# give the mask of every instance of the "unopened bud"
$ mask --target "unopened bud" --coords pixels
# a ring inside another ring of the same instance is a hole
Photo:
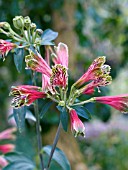
[[[29,28],[31,24],[31,21],[29,16],[26,16],[24,19],[24,26],[27,28]]]
[[[1,27],[5,29],[10,29],[10,24],[7,22],[0,22],[0,27]]]
[[[22,16],[16,16],[13,20],[13,24],[15,28],[20,29],[22,29],[24,26],[24,20]]]
[[[37,29],[36,28],[36,24],[35,23],[31,23],[30,28],[33,30]]]

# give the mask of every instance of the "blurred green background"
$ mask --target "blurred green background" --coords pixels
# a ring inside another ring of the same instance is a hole
[[[96,0],[98,1],[90,0],[17,0],[6,0],[8,1],[0,0],[0,21],[6,21],[12,24],[12,19],[17,15],[30,16],[31,20],[36,23],[38,28],[44,29],[50,28],[59,33],[56,43],[63,42],[69,46],[69,52],[70,56],[69,61],[69,70],[70,78],[69,83],[70,85],[81,76],[91,63],[97,56],[107,56],[107,63],[112,67],[111,74],[113,78],[113,83],[109,87],[101,88],[101,93],[95,92],[95,95],[115,95],[123,93],[128,93],[127,89],[128,85],[128,0]],[[113,122],[112,130],[107,130],[102,132],[102,127],[100,127],[101,132],[97,132],[96,136],[90,132],[90,138],[84,140],[80,138],[80,147],[85,159],[85,162],[89,170],[128,170],[128,161],[127,156],[128,152],[127,141],[128,137],[127,134],[128,126],[126,121],[124,124],[126,128],[115,130],[113,131],[115,125]],[[13,112],[9,106],[11,100],[8,96],[11,85],[16,84],[29,84],[30,80],[29,73],[24,69],[26,65],[23,65],[22,73],[17,73],[16,69],[14,65],[13,56],[9,53],[5,61],[0,60],[0,131],[11,125],[7,121],[7,116]],[[93,119],[103,121],[105,126],[114,120],[118,120],[119,123],[123,119],[128,121],[127,115],[123,115],[107,106],[98,104],[96,105],[87,105],[88,108],[93,115]],[[57,114],[52,114],[49,110],[49,113],[43,122],[44,131],[48,131],[50,126],[57,123],[58,119]],[[29,130],[33,129],[32,125],[27,122],[27,126]],[[19,135],[20,140],[23,139],[25,134]],[[88,96],[81,96],[82,100],[86,99]],[[117,142],[113,143],[113,139],[117,138]],[[93,126],[94,121],[90,121],[91,126]],[[19,148],[25,148],[21,143]],[[34,138],[35,133],[33,134],[28,134]],[[0,34],[1,38],[8,38]],[[28,136],[27,143],[31,143]],[[118,123],[121,128],[123,124]],[[89,133],[89,128],[87,123],[87,129]],[[95,127],[97,129],[99,121]],[[28,146],[29,144],[22,144]]]

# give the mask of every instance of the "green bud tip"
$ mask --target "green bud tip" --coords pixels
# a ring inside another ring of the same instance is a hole
[[[20,29],[22,29],[24,26],[24,20],[22,16],[16,16],[13,20],[13,24],[15,28]]]
[[[24,19],[24,26],[27,28],[29,28],[31,24],[31,21],[29,16],[26,16]]]

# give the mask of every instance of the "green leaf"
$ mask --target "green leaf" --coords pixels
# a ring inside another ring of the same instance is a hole
[[[58,35],[58,33],[53,31],[54,30],[48,29],[46,29],[41,36],[42,39],[41,44],[42,45],[53,45],[55,44],[51,42],[52,40],[53,42],[54,38],[55,40]]]
[[[34,170],[35,168],[35,166],[31,164],[27,163],[29,162],[21,161],[15,161],[17,162],[13,162],[8,165],[2,169],[5,170]]]
[[[25,161],[32,163],[33,163],[33,161],[25,155],[23,153],[19,152],[9,152],[11,153],[6,153],[4,156],[7,161],[10,162],[15,162],[20,160]]]
[[[64,155],[64,151],[63,153],[59,148],[56,148],[52,158],[52,162],[54,160],[56,162],[61,166],[63,170],[71,170],[70,164],[65,154]],[[50,156],[51,151],[52,147],[53,146],[48,145],[44,147],[43,146],[43,150],[46,154]],[[51,168],[50,170],[52,170]]]
[[[22,108],[14,109],[13,108],[13,113],[17,126],[20,133],[24,130],[25,126],[25,119],[26,111],[26,107],[20,107]]]
[[[24,49],[18,48],[16,50],[15,48],[14,58],[14,62],[18,72],[21,72],[22,71],[22,67],[24,56]]]
[[[40,118],[42,119],[45,114],[53,103],[53,102],[48,100],[44,100],[43,103],[42,109],[40,113]]]
[[[57,109],[61,112],[60,117],[60,121],[61,119],[62,126],[65,131],[67,131],[68,127],[68,122],[69,116],[65,108],[61,106],[57,106]]]
[[[87,108],[86,108],[83,106],[73,106],[73,107],[76,111],[78,115],[86,119],[91,119],[91,115]]]
[[[12,153],[8,153],[4,155],[5,159],[10,163],[5,167],[4,166],[3,170],[33,170],[35,169],[35,165],[32,160],[25,155],[21,154],[23,153],[15,152],[10,152]]]

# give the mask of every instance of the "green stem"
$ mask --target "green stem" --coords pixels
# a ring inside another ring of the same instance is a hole
[[[42,141],[40,131],[40,122],[38,108],[38,101],[35,101],[34,108],[36,120],[36,129],[37,135],[38,149],[38,154],[40,158],[41,169],[44,170],[43,156],[41,152],[42,146]]]
[[[27,42],[29,42],[28,38],[25,33],[25,30],[23,28],[21,31],[23,35],[23,36]]]
[[[30,26],[27,30],[28,37],[30,44],[32,40],[31,37]]]
[[[38,101],[35,101],[34,108],[36,119],[36,129],[37,135],[38,149],[38,153],[40,160],[41,166],[41,170],[44,170],[43,156],[41,152],[42,146],[42,142],[40,130],[40,123],[39,112],[38,105]],[[36,86],[36,78],[35,74],[36,74],[34,71],[33,80],[32,78],[33,84],[34,85]]]
[[[35,33],[33,29],[32,34],[32,44],[36,43],[35,42],[36,34],[36,31]]]
[[[61,87],[59,87],[60,94],[61,100],[65,100],[64,99],[63,91]]]
[[[76,106],[81,105],[92,102],[96,101],[93,99],[95,98],[91,98],[91,99],[78,103],[72,105],[72,106]]]
[[[49,47],[47,46],[45,46],[45,59],[48,65],[50,65],[50,60]]]
[[[54,102],[59,103],[59,101],[53,97],[51,95],[47,94],[47,98],[49,98],[54,101]]]
[[[56,134],[56,135],[54,139],[53,146],[52,144],[52,149],[50,155],[48,163],[46,170],[48,170],[49,169],[52,158],[57,144],[59,139],[60,133],[62,126],[60,121]]]
[[[10,33],[16,36],[17,38],[22,39],[22,37],[20,36],[10,28],[9,29]]]
[[[11,36],[13,39],[19,42],[24,42],[24,40],[22,39],[20,39],[14,36]]]
[[[16,37],[12,34],[10,34],[10,33],[5,31],[2,29],[0,29],[0,33],[2,33],[9,37],[10,37],[19,42],[23,42],[25,40],[19,39],[21,38]]]

